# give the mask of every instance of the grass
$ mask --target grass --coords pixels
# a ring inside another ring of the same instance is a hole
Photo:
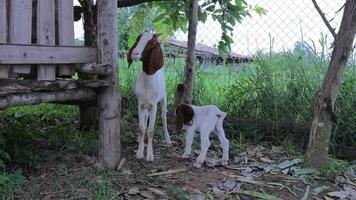
[[[234,117],[269,120],[273,122],[278,122],[282,121],[308,124],[312,120],[313,106],[313,98],[323,80],[327,67],[327,62],[295,52],[277,54],[272,57],[262,57],[250,64],[242,65],[238,74],[231,66],[217,66],[207,69],[198,68],[196,74],[194,96],[194,105],[214,104],[228,112],[228,119],[225,124],[226,133],[231,140],[231,148],[235,155],[244,150],[249,142],[260,143],[262,139],[261,129],[253,127],[247,130],[236,129],[228,120]],[[24,172],[29,169],[36,169],[43,163],[58,161],[62,163],[58,169],[62,176],[69,176],[68,166],[71,161],[67,156],[73,152],[77,155],[95,155],[98,148],[98,136],[96,131],[83,133],[78,130],[78,123],[79,115],[77,107],[51,104],[43,104],[36,106],[27,106],[11,108],[1,112],[0,127],[0,195],[4,199],[8,199],[20,193],[22,186],[27,182],[22,172],[15,169],[22,168]],[[356,83],[355,66],[350,66],[346,68],[337,98],[336,114],[338,119],[333,127],[332,142],[350,146],[356,146],[356,136],[354,132],[356,128],[355,89]],[[131,127],[132,119],[137,115],[136,98],[133,93],[137,74],[140,69],[140,64],[134,63],[129,70],[125,60],[121,59],[119,64],[120,68],[120,93],[126,99],[124,111],[121,120],[121,131],[123,143],[129,141],[134,131]],[[114,183],[115,175],[109,172],[99,170],[95,173],[99,180],[93,184],[85,177],[92,176],[91,172],[86,172],[76,179],[73,189],[79,187],[90,188],[96,199],[115,199]],[[184,59],[165,59],[165,70],[169,109],[171,111],[174,100],[175,86],[183,81],[184,65]],[[271,138],[273,143],[281,148],[290,155],[295,155],[301,148],[289,140],[285,133],[275,132]],[[325,174],[337,172],[345,170],[345,162],[332,160],[328,164]],[[187,194],[173,187],[169,191],[170,196],[177,199],[185,199]],[[54,181],[59,181],[60,177],[54,177]],[[157,124],[161,123],[158,115]],[[158,138],[164,134],[157,133]],[[253,137],[253,141],[248,140]]]

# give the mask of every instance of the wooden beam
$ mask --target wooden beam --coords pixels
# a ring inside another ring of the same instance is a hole
[[[116,169],[120,159],[121,154],[120,145],[120,101],[118,81],[118,54],[117,56],[118,48],[117,23],[117,1],[109,0],[97,1],[97,23],[98,27],[97,34],[98,60],[98,64],[109,64],[112,68],[112,73],[104,78],[104,80],[111,82],[111,85],[100,90],[99,91],[98,101],[99,121],[100,141],[99,160],[104,167],[111,169]]]
[[[37,28],[37,44],[44,45],[49,45],[54,46],[55,44],[55,1],[53,0],[38,0],[37,3],[37,24],[36,22]],[[39,65],[37,68],[37,80],[41,81],[44,80],[55,80],[56,71],[55,70],[55,66],[46,64],[47,65]]]
[[[26,45],[0,44],[0,45],[0,64],[60,64],[89,63],[93,63],[97,61],[97,48],[80,47],[62,46]]]
[[[81,88],[95,88],[106,87],[110,85],[110,83],[104,80],[65,80],[47,81],[25,80],[8,79],[0,80],[0,96],[6,96],[10,94],[28,93],[32,92],[45,91],[61,91],[74,89]]]
[[[0,97],[0,110],[10,107],[24,105],[31,105],[38,104],[46,102],[52,102],[56,103],[72,101],[91,101],[96,99],[97,94],[95,90],[91,89],[72,89],[74,90],[57,91],[53,92],[49,91],[45,92],[35,92],[31,93],[13,94]]]
[[[76,71],[79,72],[89,74],[99,75],[104,76],[110,75],[112,72],[112,66],[106,64],[102,64],[98,65],[99,64],[92,64],[88,63],[84,65],[79,65],[76,67]]]
[[[0,43],[6,43],[7,41],[8,24],[7,15],[7,0],[0,0]],[[9,66],[5,65],[0,65],[0,79],[3,78],[8,78],[9,72]]]

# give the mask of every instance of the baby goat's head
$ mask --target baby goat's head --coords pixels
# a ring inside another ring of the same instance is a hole
[[[194,115],[194,111],[192,107],[190,105],[186,104],[181,104],[176,108],[175,112],[176,118],[176,131],[177,135],[180,135],[183,127],[183,125],[190,125],[192,124],[192,120]]]
[[[161,69],[164,63],[163,58],[163,54],[161,46],[159,42],[158,43],[158,38],[160,34],[154,34],[150,32],[145,32],[141,35],[140,35],[136,38],[136,42],[134,44],[130,49],[127,58],[128,60],[129,66],[129,68],[133,61],[142,61],[143,63],[143,70],[146,74],[151,75],[153,74],[160,69]]]

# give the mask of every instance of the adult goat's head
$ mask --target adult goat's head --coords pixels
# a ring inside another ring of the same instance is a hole
[[[151,75],[155,73],[157,71],[162,67],[164,63],[163,58],[163,54],[161,46],[159,42],[158,43],[158,38],[160,34],[154,34],[150,32],[145,32],[141,35],[140,35],[136,38],[136,42],[134,44],[130,49],[127,58],[128,60],[129,66],[129,68],[133,61],[142,61],[143,63],[143,70],[146,74]]]
[[[192,107],[190,105],[186,104],[181,104],[176,108],[175,112],[176,118],[176,131],[177,135],[180,135],[183,127],[183,125],[190,125],[192,124],[192,120],[194,115],[194,111]]]

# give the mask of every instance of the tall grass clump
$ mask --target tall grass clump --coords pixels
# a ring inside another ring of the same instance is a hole
[[[194,81],[193,104],[200,105],[215,104],[228,113],[228,119],[240,118],[247,119],[260,119],[267,120],[271,122],[285,122],[298,124],[309,125],[313,117],[314,101],[314,97],[321,85],[327,70],[328,64],[328,60],[309,53],[310,54],[300,51],[293,51],[256,57],[253,62],[241,64],[239,72],[235,72],[230,66],[220,66],[216,65],[206,69],[202,68],[197,63],[196,75]],[[356,83],[355,69],[356,67],[351,65],[346,68],[336,104],[336,114],[338,119],[333,129],[333,142],[341,144],[352,145],[356,145],[356,134],[354,134],[356,117],[355,87]],[[184,59],[176,59],[166,58],[164,66],[166,81],[168,104],[168,110],[172,110],[174,99],[176,84],[184,82],[184,70],[185,64]],[[136,63],[128,70],[126,60],[122,58],[120,70],[120,85],[122,95],[129,98],[130,106],[130,112],[136,113],[136,102],[134,94],[134,86],[138,72],[141,68],[141,63]],[[276,134],[276,140],[285,139],[285,133]],[[258,133],[259,131],[257,128],[248,131]],[[232,131],[234,131],[231,125],[227,124]]]

